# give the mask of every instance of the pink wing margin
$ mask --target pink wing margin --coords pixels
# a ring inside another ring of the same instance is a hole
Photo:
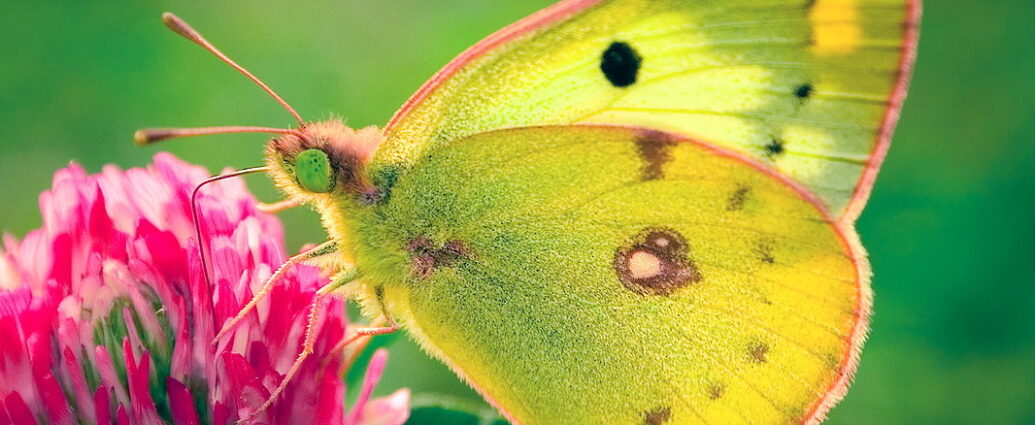
[[[868,159],[866,167],[858,183],[851,199],[839,219],[842,223],[851,224],[859,217],[869,198],[878,173],[889,149],[892,137],[900,116],[903,104],[908,91],[916,59],[919,36],[919,24],[922,13],[922,7],[921,0],[907,0],[906,9],[906,19],[903,23],[905,30],[902,51],[900,58],[898,79],[889,98],[888,105],[878,134],[877,141]]]
[[[838,218],[841,223],[854,223],[861,213],[869,198],[878,173],[886,155],[906,97],[915,62],[919,35],[919,23],[922,12],[921,0],[906,0],[906,12],[904,41],[900,58],[898,79],[893,87],[877,138],[861,177],[849,202]],[[607,0],[564,0],[523,19],[487,37],[462,53],[435,74],[413,95],[403,105],[393,116],[385,127],[384,133],[389,135],[402,119],[445,81],[467,64],[495,48],[521,36],[569,18]]]

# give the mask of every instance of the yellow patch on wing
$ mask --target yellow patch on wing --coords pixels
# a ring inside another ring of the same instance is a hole
[[[859,11],[857,0],[817,0],[813,6],[809,16],[812,26],[813,52],[819,55],[831,55],[852,53],[860,46],[862,39],[862,30],[860,26]]]

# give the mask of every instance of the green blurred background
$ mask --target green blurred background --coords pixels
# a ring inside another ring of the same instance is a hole
[[[1035,82],[1035,2],[1024,0],[977,2],[934,0],[927,3],[917,71],[896,140],[858,229],[872,257],[876,302],[873,328],[855,385],[832,415],[829,424],[1035,424]],[[281,93],[309,120],[340,114],[354,127],[384,124],[393,112],[424,80],[456,54],[489,33],[548,4],[551,0],[464,1],[458,0],[353,0],[282,4],[248,1],[188,2],[8,2],[0,15],[0,135],[0,228],[19,236],[40,224],[35,197],[48,186],[52,172],[73,159],[95,172],[106,162],[126,167],[145,165],[159,148],[136,148],[130,140],[134,130],[144,126],[291,125],[291,118],[254,86],[203,51],[167,31],[159,22],[160,11],[174,10]],[[478,398],[443,367],[403,337],[395,345],[382,392],[401,386]],[[173,142],[159,147],[214,169],[260,165],[264,135],[235,135]],[[316,216],[309,211],[285,212],[289,250],[324,238]],[[263,177],[251,177],[250,185],[264,200],[276,200],[275,192]]]

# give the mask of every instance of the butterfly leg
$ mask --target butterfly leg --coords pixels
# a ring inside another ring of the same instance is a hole
[[[241,309],[235,317],[230,322],[226,323],[212,341],[213,345],[217,344],[225,334],[231,330],[252,311],[255,307],[272,289],[278,280],[286,274],[289,269],[296,265],[335,253],[337,250],[336,242],[330,241],[319,245],[311,249],[291,257],[282,265],[274,273],[266,282],[261,290],[255,294],[245,307]]]
[[[279,384],[272,392],[269,397],[259,408],[238,423],[248,423],[272,405],[272,404],[283,392],[298,372],[305,361],[314,351],[317,332],[317,324],[323,311],[322,307],[325,298],[336,290],[349,283],[356,280],[359,276],[359,272],[353,269],[338,274],[332,278],[331,282],[317,291],[313,299],[308,316],[305,335],[302,350]]]
[[[290,209],[295,208],[302,205],[302,200],[295,198],[287,199],[273,203],[260,203],[257,208],[260,212],[272,214],[278,213]]]
[[[378,312],[381,317],[380,324],[373,326],[359,327],[347,333],[346,337],[332,349],[328,358],[333,358],[340,355],[343,350],[348,346],[363,338],[393,333],[399,330],[399,326],[395,319],[386,311],[382,289],[379,287],[376,291]]]
[[[346,337],[333,348],[321,364],[321,367],[326,367],[330,360],[339,357],[351,344],[356,344],[346,357],[342,367],[347,370],[359,356],[370,341],[371,337],[379,335],[390,334],[398,331],[399,327],[397,323],[392,319],[388,319],[384,326],[377,326],[361,327],[347,333]]]

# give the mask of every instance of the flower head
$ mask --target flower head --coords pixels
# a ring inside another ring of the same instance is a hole
[[[284,260],[280,221],[256,210],[256,201],[239,180],[207,185],[198,200],[213,285],[207,284],[191,219],[190,192],[208,173],[161,153],[150,168],[124,171],[108,166],[99,175],[88,175],[76,164],[56,172],[52,188],[40,196],[43,225],[20,241],[6,236],[0,260],[0,424],[229,424],[248,416],[269,397],[301,350],[308,312],[316,290],[327,282],[315,268],[297,266],[258,307],[216,346],[210,344],[218,329],[238,312]],[[408,395],[405,389],[383,400],[367,401],[385,363],[386,352],[375,353],[360,398],[350,413],[344,410],[343,359],[330,357],[330,350],[345,336],[346,324],[343,302],[334,299],[320,317],[314,353],[278,400],[255,418],[262,424],[399,424],[406,420]]]

